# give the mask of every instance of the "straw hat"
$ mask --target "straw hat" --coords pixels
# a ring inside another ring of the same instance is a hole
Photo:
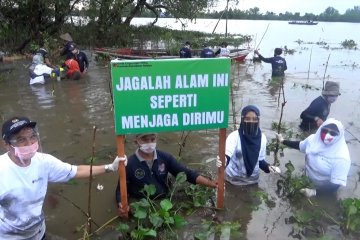
[[[63,33],[65,34],[61,34],[60,37],[62,39],[66,41],[72,42],[73,40],[69,33]]]
[[[325,87],[322,91],[322,95],[329,96],[337,96],[341,95],[339,91],[339,82],[328,81],[325,83]]]

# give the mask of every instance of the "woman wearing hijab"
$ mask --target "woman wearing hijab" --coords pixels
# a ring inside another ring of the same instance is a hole
[[[226,174],[226,180],[233,185],[249,185],[258,183],[259,177],[259,169],[260,169],[267,173],[272,172],[276,172],[280,173],[280,169],[274,166],[270,166],[265,160],[266,152],[266,146],[267,140],[265,135],[260,130],[259,125],[260,111],[256,106],[248,105],[242,109],[240,126],[238,130],[230,133],[226,140],[226,147],[225,151],[226,161],[226,166],[225,170]],[[218,158],[217,163],[217,167],[221,167],[221,162]]]
[[[315,196],[317,190],[323,192],[336,192],[340,186],[346,186],[348,171],[349,173],[351,162],[348,147],[345,141],[344,132],[344,128],[341,122],[332,118],[330,118],[323,123],[316,132],[317,133],[311,135],[302,141],[294,141],[284,140],[281,134],[277,134],[277,137],[280,142],[289,147],[297,149],[306,154],[305,159],[305,173],[312,182],[316,189],[302,189],[302,191],[307,197]]]

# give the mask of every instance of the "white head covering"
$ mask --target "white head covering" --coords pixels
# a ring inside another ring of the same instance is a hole
[[[316,132],[308,137],[308,146],[305,150],[306,154],[319,155],[323,156],[327,158],[332,159],[338,158],[347,159],[350,161],[350,156],[347,144],[346,143],[344,135],[344,128],[341,122],[333,118],[329,118],[322,124]],[[321,129],[328,124],[335,124],[339,130],[339,135],[335,136],[331,144],[326,145],[321,139]]]

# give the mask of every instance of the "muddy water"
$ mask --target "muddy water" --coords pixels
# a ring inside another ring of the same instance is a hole
[[[64,161],[75,164],[82,164],[91,155],[93,127],[97,126],[96,139],[97,164],[102,164],[112,161],[115,150],[114,124],[109,89],[109,74],[107,66],[97,66],[95,62],[91,62],[90,73],[81,81],[52,81],[41,87],[29,87],[28,82],[27,69],[28,61],[3,64],[0,69],[8,69],[2,73],[3,79],[0,83],[0,116],[2,120],[15,115],[25,115],[37,121],[41,137],[42,151],[52,154]],[[293,45],[298,51],[293,55],[286,56],[289,68],[285,81],[285,95],[287,102],[284,109],[283,121],[297,133],[300,112],[315,98],[320,95],[324,74],[327,79],[341,82],[341,95],[331,108],[330,116],[341,120],[347,129],[346,136],[353,163],[349,174],[347,187],[339,189],[338,198],[353,197],[360,197],[358,182],[360,143],[359,105],[360,101],[358,78],[360,71],[357,66],[340,64],[340,60],[358,63],[358,51],[337,50],[331,54],[337,57],[337,63],[329,63],[325,73],[326,62],[330,52],[316,45],[300,46]],[[288,239],[299,238],[294,224],[290,224],[288,220],[293,214],[294,208],[286,199],[280,199],[276,193],[276,183],[279,179],[278,175],[262,174],[258,187],[244,188],[226,187],[225,210],[218,213],[220,219],[241,222],[242,239]],[[233,92],[235,107],[235,118],[230,110],[228,134],[238,126],[240,109],[247,104],[255,104],[261,109],[261,126],[268,139],[274,138],[274,133],[271,129],[271,122],[278,121],[280,114],[277,98],[279,89],[277,85],[270,81],[270,65],[263,63],[254,63],[248,61],[243,64],[232,65]],[[54,239],[76,239],[82,236],[81,226],[87,221],[82,211],[87,212],[88,180],[77,180],[69,184],[50,184],[44,210],[46,215],[48,233]],[[115,216],[114,190],[117,179],[115,173],[94,177],[92,191],[92,219],[99,226]],[[193,166],[217,155],[217,131],[213,130],[190,134],[183,153],[183,161]],[[180,133],[163,133],[159,142],[159,147],[176,155],[179,151],[178,143],[180,139]],[[285,171],[284,164],[290,160],[296,166],[296,171],[300,173],[304,166],[304,157],[299,151],[286,149],[280,168]],[[338,238],[352,238],[342,235],[341,231],[330,223],[325,222],[322,227],[326,235]],[[314,204],[319,203],[327,207],[329,214],[338,215],[335,200],[322,201],[314,199]],[[199,219],[189,217],[189,221],[193,223],[184,236],[188,239],[192,239],[191,231],[199,231],[194,226],[202,227]],[[264,203],[253,197],[252,193],[260,190],[268,193],[271,204]],[[126,143],[126,151],[129,155],[134,149],[131,136]],[[311,46],[313,49],[312,69],[308,75],[308,65]],[[102,192],[96,189],[97,183],[104,186]],[[210,163],[208,169],[215,172],[214,163]],[[273,163],[273,157],[268,155],[267,161]],[[112,235],[101,239],[116,239]]]

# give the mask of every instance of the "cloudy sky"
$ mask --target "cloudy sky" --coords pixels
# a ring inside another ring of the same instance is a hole
[[[239,5],[231,4],[230,3],[230,7],[239,9],[244,10],[255,7],[259,8],[261,13],[268,11],[276,13],[284,13],[287,11],[294,13],[299,11],[301,15],[307,13],[321,14],[329,6],[333,7],[338,10],[340,14],[344,14],[347,9],[351,9],[355,6],[360,6],[360,0],[239,0]],[[217,5],[216,10],[223,10],[226,5],[226,0],[220,0]]]

